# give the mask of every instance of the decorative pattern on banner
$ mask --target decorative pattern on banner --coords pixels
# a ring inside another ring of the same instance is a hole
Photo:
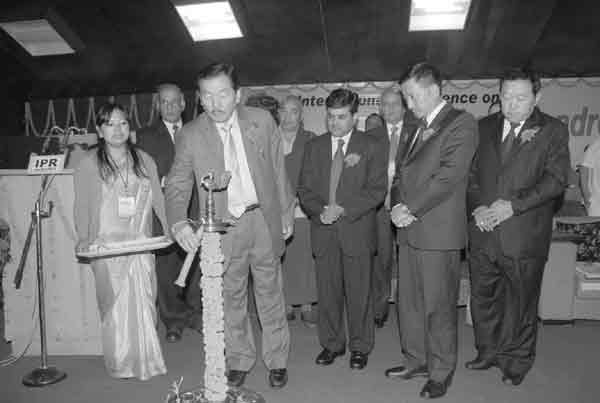
[[[47,136],[52,127],[57,125],[62,127],[77,126],[91,133],[95,132],[95,108],[107,100],[114,100],[128,107],[133,130],[152,123],[157,118],[156,107],[158,94],[141,93],[104,97],[93,97],[77,99],[60,99],[25,103],[25,135]],[[562,120],[568,125],[571,136],[571,149],[573,164],[580,161],[585,147],[595,138],[600,135],[600,78],[586,78],[542,79],[543,86],[540,104],[542,110]],[[332,90],[338,88],[347,88],[357,92],[360,96],[359,119],[358,127],[363,128],[365,116],[373,112],[378,112],[380,95],[383,90],[393,85],[395,82],[349,82],[345,83],[322,83],[249,87],[243,88],[243,101],[249,94],[266,93],[280,99],[290,94],[299,95],[304,106],[304,127],[318,134],[325,132],[325,99]],[[458,108],[464,109],[479,117],[487,115],[498,104],[498,80],[488,79],[484,80],[453,80],[444,82],[444,98]],[[198,109],[198,99],[195,92],[184,92],[187,105],[192,105],[186,117],[191,118],[196,116]]]

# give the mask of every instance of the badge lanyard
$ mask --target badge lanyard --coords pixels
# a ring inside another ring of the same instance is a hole
[[[129,194],[128,184],[129,178],[129,171],[128,167],[129,163],[129,157],[126,158],[125,168],[126,172],[124,177],[121,171],[121,169],[116,163],[111,156],[111,160],[117,169],[117,172],[124,185],[125,191],[125,195],[118,195],[118,216],[121,218],[127,218],[132,217],[135,213],[135,197]]]

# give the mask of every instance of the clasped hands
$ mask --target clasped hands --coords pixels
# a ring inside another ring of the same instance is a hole
[[[344,208],[336,204],[331,204],[325,206],[323,211],[320,216],[321,223],[328,225],[332,224],[338,220],[342,216],[344,212]]]
[[[403,204],[399,203],[393,207],[390,213],[392,222],[396,227],[403,228],[408,226],[418,219],[412,214],[407,206]]]
[[[512,203],[506,200],[498,199],[489,206],[490,207],[484,205],[477,207],[472,214],[475,220],[476,226],[482,231],[493,231],[495,227],[513,215]]]

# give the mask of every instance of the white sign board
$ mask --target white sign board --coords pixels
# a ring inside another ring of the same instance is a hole
[[[65,154],[53,155],[39,155],[31,154],[27,171],[29,175],[47,175],[60,173],[64,170]]]

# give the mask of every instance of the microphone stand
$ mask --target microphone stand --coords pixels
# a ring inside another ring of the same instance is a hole
[[[29,373],[25,375],[22,381],[25,386],[38,387],[54,384],[66,378],[66,373],[52,366],[48,366],[45,306],[45,300],[44,293],[45,289],[43,267],[42,238],[42,219],[50,217],[53,205],[51,201],[45,202],[44,198],[50,185],[49,175],[44,175],[42,179],[41,189],[35,202],[32,218],[22,253],[18,269],[15,275],[14,284],[18,290],[21,284],[24,269],[34,230],[35,230],[36,246],[36,257],[38,292],[38,302],[41,354],[40,352],[41,366],[33,370]],[[48,147],[48,139],[44,144],[42,153],[46,152]],[[65,157],[65,161],[68,157],[68,148]],[[67,131],[66,139],[70,133]]]

